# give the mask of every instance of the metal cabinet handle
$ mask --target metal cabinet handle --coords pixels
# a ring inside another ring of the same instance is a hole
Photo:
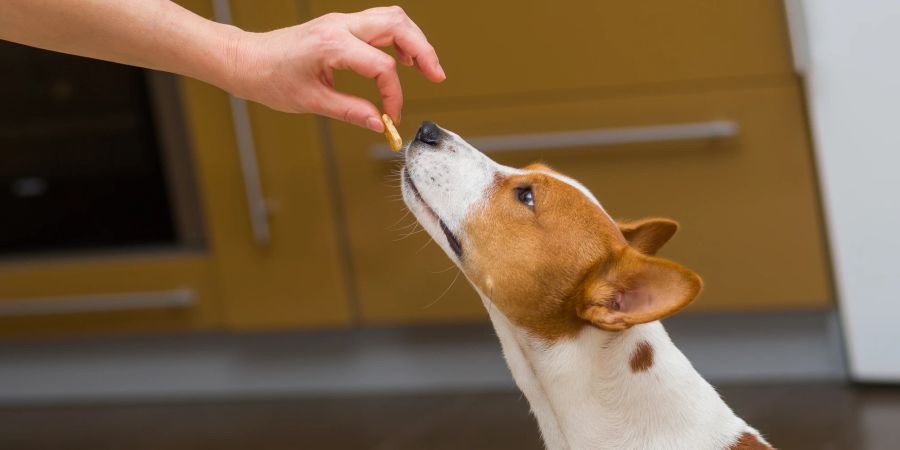
[[[0,299],[0,317],[40,316],[94,312],[104,312],[138,310],[174,308],[188,308],[194,305],[196,300],[194,291],[186,289],[177,289],[168,291],[86,295],[80,296],[65,296],[11,299]]]
[[[230,108],[240,161],[246,199],[248,205],[250,222],[254,239],[259,245],[264,246],[270,243],[269,210],[264,196],[258,164],[253,133],[251,125],[246,101],[229,95]],[[232,20],[229,0],[213,0],[214,17],[217,22],[231,24]]]
[[[606,146],[622,144],[687,140],[728,138],[736,136],[739,131],[739,126],[736,122],[728,120],[718,120],[714,121],[634,127],[592,129],[575,131],[544,133],[514,134],[476,137],[468,140],[471,145],[486,153],[496,153],[535,150],[559,150],[576,147],[597,146]],[[388,160],[398,157],[400,153],[394,153],[384,144],[376,144],[371,147],[372,158],[380,160]]]

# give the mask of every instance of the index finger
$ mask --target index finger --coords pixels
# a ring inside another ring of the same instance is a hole
[[[352,15],[353,19],[350,23],[350,31],[360,39],[379,47],[387,46],[392,44],[415,61],[416,67],[430,80],[436,82],[443,81],[446,77],[435,50],[419,27],[411,20],[400,7],[384,7],[374,8]]]
[[[403,96],[399,78],[396,69],[395,61],[392,57],[380,50],[352,37],[348,37],[344,51],[335,62],[334,69],[349,69],[365,77],[374,79],[382,100],[384,111],[390,115],[392,119],[399,123],[403,101]]]

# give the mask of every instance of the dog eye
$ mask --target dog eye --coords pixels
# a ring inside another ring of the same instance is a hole
[[[517,188],[516,191],[517,198],[520,202],[533,209],[535,205],[534,200],[534,196],[531,187],[524,187],[520,188]]]

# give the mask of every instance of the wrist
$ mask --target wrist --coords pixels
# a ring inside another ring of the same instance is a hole
[[[212,38],[209,44],[208,60],[203,75],[197,77],[226,91],[235,95],[241,96],[242,87],[241,73],[241,61],[244,57],[243,47],[248,36],[252,34],[232,25],[213,23]]]

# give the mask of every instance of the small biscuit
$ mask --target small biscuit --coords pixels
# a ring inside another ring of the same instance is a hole
[[[391,118],[386,114],[382,114],[381,118],[384,124],[385,129],[384,134],[392,151],[397,152],[401,149],[402,145],[402,140],[393,123]]]

